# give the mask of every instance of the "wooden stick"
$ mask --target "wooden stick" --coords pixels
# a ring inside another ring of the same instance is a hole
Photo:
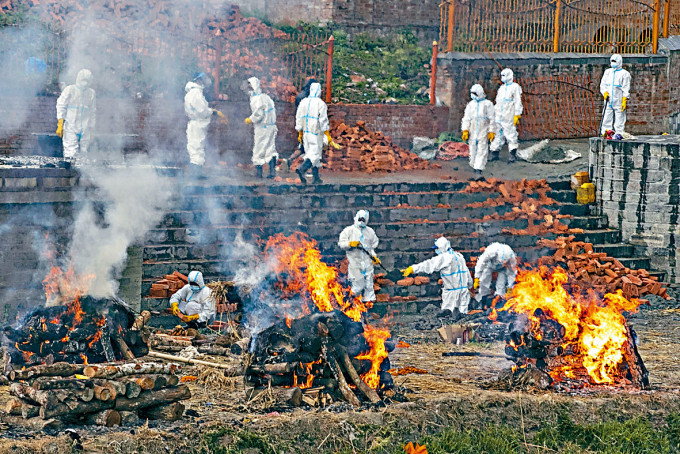
[[[108,409],[97,413],[87,414],[84,419],[87,424],[100,426],[111,427],[116,425],[120,425],[121,421],[121,416],[119,412],[113,409]]]
[[[115,410],[132,411],[141,409],[188,399],[191,397],[190,389],[185,385],[181,385],[175,388],[167,388],[156,391],[148,391],[141,393],[136,399],[130,399],[123,397],[119,397],[115,403]]]
[[[337,360],[334,355],[330,352],[326,352],[326,356],[328,363],[332,370],[333,374],[338,381],[338,387],[343,396],[352,406],[357,407],[361,405],[360,401],[349,387],[346,381],[341,368]]]
[[[111,335],[111,340],[122,354],[124,359],[131,361],[135,359],[135,355],[132,353],[127,344],[122,337],[118,334]]]
[[[185,408],[183,404],[179,402],[174,402],[170,404],[156,406],[141,410],[140,413],[141,417],[145,419],[169,421],[176,421],[182,418]]]
[[[338,348],[337,354],[342,364],[352,380],[359,390],[373,403],[377,403],[381,400],[376,391],[368,386],[358,374],[351,361],[347,353],[344,349]]]
[[[84,368],[83,373],[87,376],[93,378],[109,378],[107,379],[133,375],[162,373],[160,374],[173,374],[182,368],[176,364],[152,363],[142,363],[130,363],[115,365],[91,365]],[[176,359],[181,357],[175,357]]]
[[[191,364],[202,365],[218,368],[225,369],[234,370],[234,365],[221,364],[213,362],[185,358],[178,356],[165,354],[160,352],[150,351],[148,355],[151,356],[168,360],[182,362]],[[243,371],[239,374],[234,375],[243,375]]]
[[[81,373],[85,365],[79,364],[71,364],[63,362],[60,362],[49,365],[42,365],[34,366],[21,370],[14,370],[10,372],[10,380],[14,381],[23,380],[44,376],[62,376],[67,377],[72,375]]]

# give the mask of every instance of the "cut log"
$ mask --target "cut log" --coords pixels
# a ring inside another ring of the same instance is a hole
[[[35,433],[39,433],[48,430],[54,430],[54,431],[62,429],[64,422],[58,419],[52,419],[44,420],[37,418],[24,419],[22,416],[12,416],[8,415],[3,417],[3,422],[7,423],[15,427],[21,427]]]
[[[22,413],[21,411],[23,403],[22,400],[16,397],[12,397],[6,404],[5,409],[6,414],[11,415],[21,415]]]
[[[218,368],[230,370],[234,369],[233,365],[212,362],[185,358],[177,356],[165,354],[153,351],[149,351],[149,356],[151,356],[168,360],[182,362],[192,364],[203,365]],[[147,372],[150,373],[176,373],[180,370],[172,370],[174,371],[169,371]],[[178,365],[174,365],[178,367]]]
[[[133,411],[141,409],[188,399],[192,396],[189,388],[185,385],[181,385],[175,388],[167,388],[156,391],[148,391],[142,392],[136,399],[131,399],[124,397],[120,397],[116,400],[114,408],[118,410]]]
[[[131,361],[135,359],[135,356],[129,348],[127,344],[123,338],[119,334],[115,334],[111,336],[111,341],[120,352],[125,360]]]
[[[12,383],[10,387],[10,394],[23,400],[28,401],[34,404],[45,406],[49,406],[57,404],[58,400],[54,392],[38,390],[30,386],[20,383]]]
[[[34,418],[35,417],[39,415],[40,407],[24,403],[22,406],[21,410],[21,414],[24,419]]]
[[[133,383],[140,387],[140,391],[151,390],[155,387],[155,380],[151,376],[147,375],[140,375],[138,376],[134,376],[122,377],[118,380],[127,384]]]
[[[241,355],[247,353],[249,349],[250,342],[251,338],[243,338],[237,342],[232,344],[230,348],[231,353],[235,354],[236,355]]]
[[[129,398],[136,398],[141,393],[142,389],[140,385],[137,382],[130,380],[125,382],[126,388],[125,396]]]
[[[120,425],[121,421],[121,416],[119,412],[113,409],[108,409],[100,412],[85,415],[84,420],[85,424],[93,425],[109,427]]]
[[[252,401],[262,394],[270,394],[274,401],[283,405],[289,405],[293,407],[299,407],[302,402],[302,390],[298,387],[283,388],[279,387],[272,387],[268,388],[251,388],[246,391],[246,398],[248,401]]]
[[[111,392],[115,399],[118,395],[122,396],[126,394],[126,383],[120,381],[101,379],[92,379],[95,385],[108,388]]]
[[[103,401],[110,401],[115,399],[115,391],[108,387],[104,386],[94,385],[94,395],[96,400]]]
[[[113,407],[115,403],[113,400],[104,401],[95,399],[89,402],[84,402],[77,400],[70,402],[70,405],[63,403],[48,407],[42,406],[40,408],[40,417],[43,419],[49,419],[57,417],[73,417],[84,414],[99,412]]]
[[[170,404],[151,407],[140,410],[140,417],[144,419],[168,421],[176,421],[182,418],[185,408],[183,404],[179,402],[175,402]]]
[[[11,381],[26,380],[43,376],[61,376],[66,377],[82,373],[83,369],[86,365],[78,364],[71,364],[63,362],[60,362],[49,365],[40,365],[34,366],[21,370],[14,370],[10,372],[9,377]]]
[[[92,388],[93,384],[91,380],[58,378],[57,379],[49,377],[39,377],[32,382],[32,386],[36,389],[41,390],[64,389],[81,390],[87,388]]]
[[[140,424],[142,420],[138,416],[136,412],[130,411],[121,411],[119,412],[121,419],[121,423],[120,421],[121,426],[130,426]]]
[[[289,363],[273,363],[275,364],[253,365],[250,366],[249,371],[254,374],[283,374],[288,373],[293,369]]]
[[[334,376],[338,382],[338,388],[345,400],[353,406],[358,407],[361,405],[359,400],[349,387],[345,379],[344,375],[336,358],[330,351],[325,351],[327,362],[331,368]]]
[[[93,378],[114,378],[133,375],[148,374],[173,374],[181,370],[181,366],[177,364],[146,363],[143,362],[139,363],[129,363],[117,365],[92,365],[84,367],[83,372],[86,376]]]
[[[373,403],[377,403],[381,400],[376,391],[368,386],[359,375],[353,365],[347,353],[343,349],[339,348],[337,352],[337,355],[340,360],[342,365],[350,377],[352,381],[361,392]]]

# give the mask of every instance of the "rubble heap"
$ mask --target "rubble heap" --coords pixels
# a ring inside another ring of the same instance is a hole
[[[432,164],[428,161],[420,158],[415,154],[401,148],[393,143],[390,137],[378,131],[373,131],[367,128],[364,121],[357,121],[356,126],[351,127],[343,123],[336,124],[331,130],[332,138],[342,147],[338,150],[329,147],[325,157],[325,167],[333,171],[364,171],[369,173],[378,172],[390,172],[406,170],[420,170],[441,167],[436,164]]]
[[[635,298],[650,294],[659,296],[665,299],[670,299],[666,289],[656,276],[651,276],[647,270],[641,269],[636,270],[625,267],[619,260],[608,256],[604,253],[594,253],[592,243],[574,241],[573,235],[568,237],[560,237],[555,240],[540,240],[539,245],[557,250],[552,256],[542,257],[538,260],[539,265],[554,267],[560,266],[568,271],[569,283],[573,286],[578,286],[583,292],[591,289],[600,294],[612,293],[619,289],[623,290],[623,296],[628,299]],[[644,303],[649,303],[645,300],[640,300]]]
[[[181,401],[192,397],[189,388],[180,382],[179,374],[181,366],[174,364],[147,363],[143,362],[94,365],[72,364],[62,362],[12,371],[8,377],[14,382],[10,385],[10,393],[13,397],[8,402],[5,409],[7,414],[16,417],[17,424],[30,427],[46,427],[55,428],[64,423],[108,426],[137,424],[144,419],[154,419],[170,421],[181,419],[185,408]]]

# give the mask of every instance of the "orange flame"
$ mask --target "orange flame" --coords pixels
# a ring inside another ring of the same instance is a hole
[[[48,305],[54,305],[59,302],[64,303],[69,303],[80,299],[87,291],[91,282],[94,278],[94,275],[77,275],[71,267],[65,271],[60,268],[55,266],[50,271],[43,281],[43,286],[47,300]]]
[[[365,325],[364,330],[364,335],[370,347],[370,351],[356,356],[356,359],[363,360],[371,360],[371,369],[361,377],[368,386],[374,389],[378,387],[380,380],[379,373],[381,364],[388,354],[385,348],[385,342],[391,335],[389,331],[385,329],[381,329],[370,325]]]
[[[630,301],[623,297],[620,289],[614,294],[607,294],[601,299],[596,297],[592,292],[587,296],[571,296],[563,286],[567,281],[567,273],[559,267],[551,271],[546,267],[542,267],[538,270],[521,270],[515,286],[511,291],[510,298],[501,310],[510,310],[527,315],[531,323],[531,329],[536,338],[540,340],[540,318],[537,314],[537,309],[541,309],[544,315],[564,326],[565,333],[563,337],[567,345],[574,344],[576,353],[574,363],[552,371],[553,378],[558,378],[562,374],[568,378],[574,378],[574,369],[581,367],[585,368],[592,382],[600,384],[610,384],[615,382],[618,366],[623,362],[623,350],[628,340],[626,322],[622,312],[635,312],[640,304],[638,300]],[[511,341],[510,346],[517,348]]]
[[[83,361],[83,364],[87,365],[89,364],[88,361],[88,357],[84,354],[81,353],[80,356]]]

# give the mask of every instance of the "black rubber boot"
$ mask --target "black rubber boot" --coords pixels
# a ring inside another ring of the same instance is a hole
[[[263,167],[261,166],[256,166],[256,177],[258,178],[262,178],[263,176]]]
[[[319,176],[319,168],[317,167],[313,167],[312,169],[313,179],[313,183],[315,184],[319,184],[323,183],[323,182]]]
[[[305,160],[302,164],[302,165],[297,168],[296,171],[300,179],[300,181],[302,185],[306,185],[306,181],[305,174],[309,168],[313,166],[312,165],[310,160]]]
[[[508,163],[514,163],[516,160],[516,154],[517,150],[515,149],[513,149],[509,151],[509,156]]]
[[[499,160],[500,150],[496,151],[492,151],[490,152],[489,161],[494,161]]]
[[[278,158],[274,157],[270,160],[269,165],[269,173],[267,178],[272,179],[276,177],[276,165],[277,159]]]

